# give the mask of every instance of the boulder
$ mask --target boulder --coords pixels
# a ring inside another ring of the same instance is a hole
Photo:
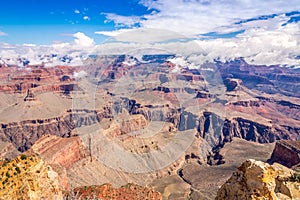
[[[300,181],[292,177],[297,176],[294,171],[281,165],[276,163],[272,165],[259,161],[250,159],[245,161],[224,185],[222,185],[217,194],[216,200],[223,200],[227,199],[234,200],[241,200],[239,199],[247,200],[266,199],[270,200],[291,199],[300,199]]]

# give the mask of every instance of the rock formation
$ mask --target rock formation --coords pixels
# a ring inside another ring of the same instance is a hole
[[[239,199],[250,200],[262,199],[275,200],[300,199],[300,182],[293,179],[294,174],[295,172],[279,164],[270,165],[260,161],[256,161],[251,159],[244,162],[232,176],[219,190],[217,195],[216,200],[241,200]]]
[[[237,79],[232,79],[226,78],[224,81],[224,83],[226,87],[227,91],[234,91],[240,84],[241,86],[241,80]]]
[[[93,110],[86,110],[68,110],[61,116],[45,119],[37,119],[27,120],[19,122],[14,122],[7,124],[2,124],[0,128],[0,137],[3,141],[7,141],[12,142],[19,151],[23,151],[27,150],[41,137],[48,134],[55,135],[62,137],[69,137],[73,129],[80,127],[84,125],[89,125],[94,124],[99,122],[99,120],[105,117],[110,117],[109,111],[106,110],[99,113]]]
[[[273,152],[271,157],[269,161],[271,164],[275,162],[279,163],[285,166],[290,168],[300,163],[300,141],[296,141],[280,140],[282,141],[277,141]]]
[[[36,99],[34,94],[32,91],[31,92],[29,88],[27,91],[26,98],[25,96],[24,101],[35,101]]]
[[[27,66],[27,68],[19,68],[15,66],[5,67],[0,68],[1,78],[7,81],[0,85],[0,92],[13,93],[27,93],[27,97],[29,89],[31,94],[33,92],[42,93],[54,91],[64,93],[69,92],[75,90],[77,85],[72,77],[75,72],[79,70],[75,67],[63,66],[58,66],[54,68],[46,68],[42,66]]]
[[[33,145],[29,151],[37,154],[58,173],[59,177],[58,179],[60,186],[63,190],[69,190],[71,186],[70,185],[68,177],[67,172],[76,162],[82,160],[88,156],[88,152],[86,148],[81,141],[80,137],[62,138],[57,136],[51,135],[46,135],[41,138]]]
[[[61,166],[68,169],[72,164],[81,159],[86,157],[87,155],[87,151],[83,145],[79,137],[63,138],[51,135],[46,135],[41,138],[34,144],[30,150],[39,155],[48,163],[49,163],[54,166],[55,165]]]
[[[50,166],[46,165],[38,156],[34,155],[28,155],[22,154],[15,159],[11,161],[3,161],[1,165],[0,172],[0,199],[28,199],[32,200],[49,199],[53,199],[62,200],[63,196],[58,181],[58,176],[56,172],[52,170]]]
[[[244,86],[248,87],[247,88],[259,90],[263,92],[271,94],[275,94],[279,93],[285,95],[300,97],[298,84],[300,80],[299,77],[299,70],[290,68],[283,68],[279,66],[281,65],[263,66],[251,65],[247,63],[241,58],[224,63],[220,62],[216,63],[217,67],[220,71],[223,78],[232,78],[242,80]]]

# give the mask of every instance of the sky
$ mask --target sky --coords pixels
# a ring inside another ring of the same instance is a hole
[[[119,37],[131,31],[138,31],[142,29],[152,29],[158,31],[151,31],[151,37],[155,36],[173,41],[171,47],[176,40],[185,38],[185,41],[192,41],[200,45],[206,57],[226,59],[237,57],[246,57],[247,61],[259,64],[272,64],[276,63],[289,65],[298,64],[300,56],[299,43],[300,0],[167,0],[34,0],[2,0],[0,8],[0,58],[10,55],[6,49],[11,48],[29,48],[33,51],[33,46],[47,45],[57,51],[67,48],[77,50],[83,48],[96,49],[111,37]],[[138,37],[133,32],[125,37]],[[156,34],[161,31],[165,34]],[[130,40],[131,45],[136,45]],[[146,39],[148,37],[139,37]]]
[[[0,15],[0,36],[1,34],[0,41],[4,42],[21,44],[24,43],[47,44],[57,41],[67,41],[71,39],[66,36],[79,32],[85,32],[85,34],[95,37],[95,38],[99,42],[104,38],[98,35],[97,38],[94,33],[95,31],[114,30],[114,23],[111,21],[106,21],[106,13],[117,13],[123,15],[141,15],[147,13],[147,8],[141,5],[136,1],[110,0],[73,0],[75,1],[66,0],[1,0]]]

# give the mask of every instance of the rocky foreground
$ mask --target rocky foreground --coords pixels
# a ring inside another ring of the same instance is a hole
[[[242,199],[247,200],[256,200],[260,199],[277,200],[293,200],[300,199],[300,174],[288,168],[276,163],[272,165],[263,162],[250,159],[244,162],[225,184],[221,187],[217,194],[216,200],[238,200]]]
[[[111,184],[104,184],[100,186],[87,186],[75,188],[66,192],[61,185],[58,174],[37,155],[31,155],[28,151],[27,155],[23,154],[10,161],[4,161],[1,163],[0,174],[0,199],[3,200],[11,199],[38,200],[43,199],[56,200],[71,199],[69,200],[82,199],[92,199],[115,200],[124,200],[122,199],[139,200],[144,199],[161,200],[162,198],[160,193],[155,191],[151,188],[141,186],[133,184],[128,184],[119,188],[113,188]]]
[[[58,179],[58,174],[38,156],[36,155],[27,155],[23,154],[11,161],[4,161],[1,163],[0,174],[0,199],[6,200],[7,199],[32,199],[36,200],[41,199],[63,199],[62,189],[61,188]]]

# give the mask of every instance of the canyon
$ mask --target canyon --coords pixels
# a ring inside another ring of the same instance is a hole
[[[117,193],[144,194],[154,195],[156,199],[214,199],[217,195],[218,189],[246,159],[257,159],[263,161],[277,162],[291,168],[299,163],[299,147],[292,142],[300,141],[300,126],[299,81],[300,69],[291,69],[278,66],[259,66],[247,64],[242,58],[226,62],[205,63],[197,69],[181,66],[168,60],[176,55],[143,55],[143,61],[128,55],[111,55],[90,57],[83,66],[74,67],[64,66],[51,67],[37,66],[27,66],[23,68],[1,65],[0,70],[1,77],[0,88],[0,141],[0,155],[3,160],[12,159],[21,153],[27,152],[37,155],[59,175],[57,179],[61,190],[68,191],[75,190],[84,196],[94,186],[96,192],[110,189],[117,200]],[[129,183],[134,183],[138,189],[132,193],[131,188],[135,186],[128,186],[129,190],[112,188],[125,186]],[[287,151],[291,157],[284,159]],[[104,198],[103,193],[94,193]]]

